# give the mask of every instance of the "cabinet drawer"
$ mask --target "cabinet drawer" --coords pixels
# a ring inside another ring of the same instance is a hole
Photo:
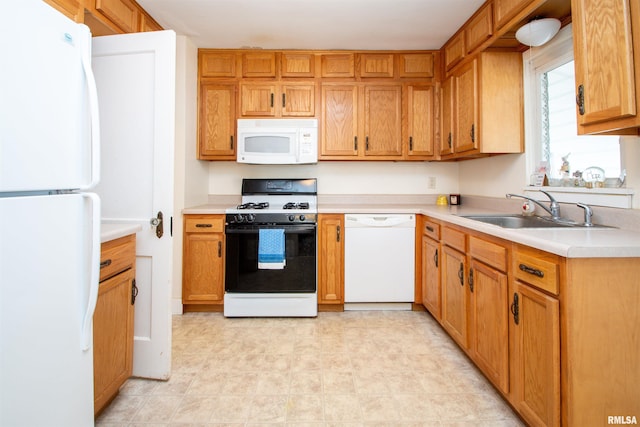
[[[469,252],[472,257],[504,272],[507,272],[507,249],[500,245],[472,236],[469,239]]]
[[[130,235],[106,242],[101,245],[100,272],[100,282],[130,268],[135,264],[135,235]]]
[[[440,226],[439,224],[434,222],[427,219],[426,218],[423,222],[423,228],[422,232],[423,234],[428,236],[437,241],[441,240],[440,239]]]
[[[449,246],[454,248],[464,253],[466,252],[466,236],[463,232],[447,227],[442,227],[442,242]]]
[[[538,288],[556,295],[559,293],[559,285],[560,259],[551,254],[524,250],[520,248],[515,251],[514,257],[514,274],[516,279],[534,286]]]
[[[220,216],[221,217],[197,218],[185,218],[185,231],[188,233],[199,233],[224,232],[224,217]]]

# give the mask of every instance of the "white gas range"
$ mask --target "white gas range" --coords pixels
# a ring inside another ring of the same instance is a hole
[[[226,244],[224,315],[228,317],[313,317],[317,315],[317,184],[316,179],[244,179],[242,185],[242,197],[241,204],[226,210],[226,223],[225,228]]]

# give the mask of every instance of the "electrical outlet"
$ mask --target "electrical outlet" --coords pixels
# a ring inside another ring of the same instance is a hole
[[[431,176],[429,177],[428,178],[428,189],[436,189],[436,177]]]

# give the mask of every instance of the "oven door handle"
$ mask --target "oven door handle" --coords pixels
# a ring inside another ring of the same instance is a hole
[[[284,229],[286,234],[292,234],[315,233],[317,228],[316,224],[309,224],[307,225],[294,225],[272,226],[251,226],[247,227],[243,226],[239,228],[233,227],[225,227],[225,234],[256,234],[261,229]]]

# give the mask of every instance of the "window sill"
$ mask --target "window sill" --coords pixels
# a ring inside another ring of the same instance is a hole
[[[552,187],[548,186],[542,187],[528,186],[524,188],[524,194],[537,200],[547,201],[547,197],[540,193],[539,190],[544,190],[553,196],[558,202],[574,203],[583,203],[588,205],[610,207],[628,209],[632,209],[632,199],[634,192],[632,189],[622,188],[594,188],[590,189],[582,187]]]

